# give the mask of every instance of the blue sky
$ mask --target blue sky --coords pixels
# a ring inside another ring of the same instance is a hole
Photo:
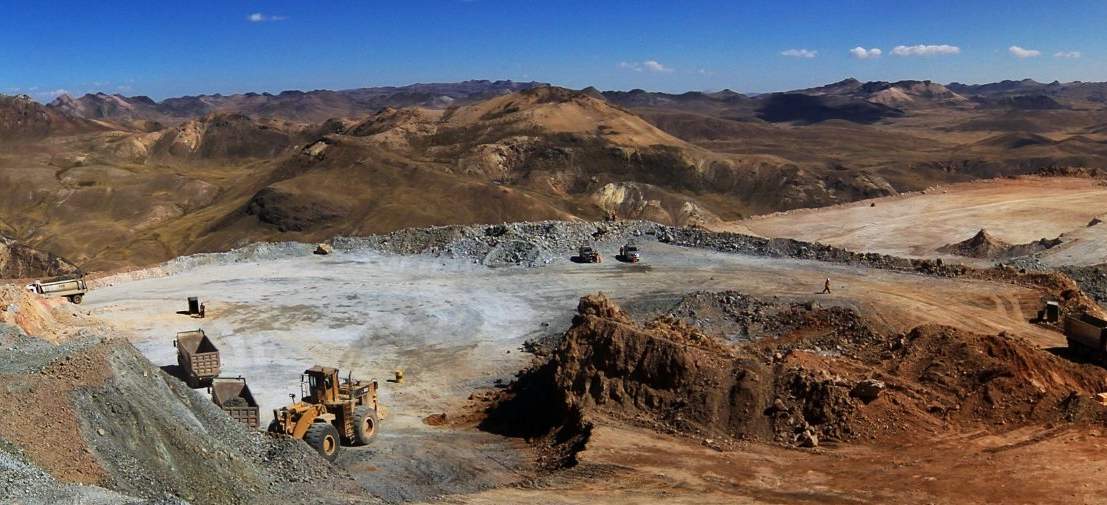
[[[416,0],[401,2],[338,0],[291,1],[191,0],[186,2],[57,0],[50,2],[0,0],[0,93],[27,93],[43,101],[60,90],[75,94],[98,90],[163,98],[185,94],[353,87],[478,79],[540,80],[577,88],[593,85],[602,89],[775,91],[818,85],[853,76],[863,80],[930,79],[942,82],[982,82],[1029,77],[1040,80],[1107,80],[1107,0],[1036,2],[987,0],[906,2],[888,1],[582,1]]]

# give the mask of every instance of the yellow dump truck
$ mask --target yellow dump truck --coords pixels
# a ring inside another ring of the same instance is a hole
[[[221,370],[221,361],[219,352],[215,345],[206,335],[202,329],[177,333],[173,344],[177,349],[178,366],[185,381],[191,388],[200,388],[209,386],[214,378],[218,376]]]

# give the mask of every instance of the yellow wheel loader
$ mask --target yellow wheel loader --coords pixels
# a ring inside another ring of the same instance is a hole
[[[357,446],[369,444],[376,436],[379,421],[383,417],[378,398],[378,385],[376,381],[354,380],[351,375],[341,379],[337,368],[314,366],[304,372],[301,378],[301,399],[297,402],[294,394],[289,396],[294,400],[291,405],[274,410],[274,419],[268,427],[268,432],[288,435],[303,440],[329,461],[335,461],[341,446]]]

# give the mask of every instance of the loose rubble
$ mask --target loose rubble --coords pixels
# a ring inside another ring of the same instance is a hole
[[[0,325],[0,401],[21,407],[17,422],[0,423],[0,482],[28,482],[20,490],[0,489],[0,493],[24,503],[42,503],[72,495],[96,503],[271,503],[277,500],[290,503],[373,503],[377,502],[342,471],[320,459],[314,451],[298,441],[250,430],[226,416],[211,400],[151,364],[127,341],[90,328],[55,344],[24,334],[17,326]],[[41,324],[59,323],[45,319]]]
[[[980,335],[942,326],[922,326],[906,333],[877,333],[855,315],[824,309],[802,309],[750,300],[728,317],[744,323],[766,321],[754,339],[729,342],[670,315],[640,324],[602,294],[583,297],[572,325],[545,361],[524,372],[490,410],[484,429],[540,440],[560,464],[572,464],[574,447],[584,447],[589,430],[602,423],[629,424],[696,439],[709,439],[724,445],[751,439],[804,448],[817,448],[827,441],[846,443],[861,440],[921,440],[951,431],[1006,430],[1023,425],[1055,423],[1097,423],[1107,419],[1107,410],[1092,398],[1107,385],[1107,369],[1065,360],[1009,335]],[[704,302],[717,302],[700,292],[678,305],[686,310]],[[778,323],[788,313],[795,319],[790,325]],[[723,292],[718,299],[737,299],[740,295]]]

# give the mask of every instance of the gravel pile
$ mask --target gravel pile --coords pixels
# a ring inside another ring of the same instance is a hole
[[[600,246],[621,245],[628,240],[645,235],[655,235],[666,227],[647,221],[591,222],[542,221],[478,226],[447,226],[402,230],[388,234],[363,237],[339,237],[332,242],[338,251],[351,252],[367,249],[402,255],[421,254],[453,258],[465,258],[492,267],[521,265],[526,266],[540,266],[571,255],[582,245]]]
[[[1080,288],[1097,302],[1101,306],[1107,309],[1107,264],[1101,264],[1090,266],[1068,266],[1060,268],[1060,271],[1064,273],[1076,281]]]
[[[466,258],[490,266],[524,265],[537,266],[568,257],[582,245],[617,246],[632,240],[654,240],[679,246],[701,248],[730,253],[857,264],[874,268],[956,275],[963,267],[942,265],[940,261],[916,260],[872,253],[857,253],[831,246],[788,239],[771,239],[731,233],[712,232],[697,228],[668,226],[646,221],[586,222],[543,221],[481,226],[448,226],[402,230],[388,234],[363,237],[339,237],[334,240],[335,249],[346,252],[368,249],[395,254],[420,254],[456,258]]]
[[[696,228],[666,227],[661,227],[657,234],[657,240],[675,245],[708,249],[724,252],[758,256],[800,259],[860,265],[871,268],[902,271],[913,271],[932,275],[955,276],[965,273],[968,269],[959,265],[946,265],[940,260],[910,259],[874,253],[859,253],[840,248],[818,243],[807,242],[791,239],[770,239],[740,234],[708,231]]]
[[[50,505],[62,503],[78,503],[90,505],[154,505],[187,504],[187,502],[171,497],[166,497],[150,500],[142,500],[129,497],[95,486],[63,483],[58,481],[41,469],[28,462],[16,453],[7,453],[7,447],[0,447],[0,502],[30,505]]]
[[[0,425],[0,502],[9,497],[21,503],[209,503],[213,504],[286,503],[379,503],[343,471],[323,460],[303,442],[247,429],[231,419],[202,393],[191,389],[153,365],[125,340],[89,334],[55,345],[24,335],[13,326],[0,325],[0,399],[11,404],[23,399],[19,425]]]

